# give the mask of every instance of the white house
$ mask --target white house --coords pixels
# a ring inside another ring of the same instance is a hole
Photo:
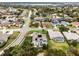
[[[76,33],[68,32],[63,32],[64,36],[68,39],[66,40],[77,40],[78,43],[79,41],[79,37]]]
[[[6,34],[1,34],[0,37],[0,44],[1,44],[7,41],[9,36],[11,35],[9,35],[5,33]]]
[[[53,31],[51,28],[49,31],[48,29],[48,32],[50,39],[53,39],[57,42],[64,42],[64,36],[60,33],[62,32],[57,31]]]
[[[43,47],[43,44],[47,45],[47,39],[45,35],[46,34],[36,33],[37,32],[33,33],[32,42],[32,43],[34,46],[35,47]]]

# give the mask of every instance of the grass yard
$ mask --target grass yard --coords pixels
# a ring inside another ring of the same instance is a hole
[[[79,52],[79,42],[76,47]]]
[[[33,32],[44,33],[42,34],[47,34],[47,31],[45,30],[33,30],[29,31],[29,34],[32,34]]]
[[[52,22],[42,22],[43,26],[44,27],[49,28],[53,28],[52,24],[50,23]]]
[[[66,42],[60,43],[52,41],[54,40],[49,40],[48,43],[49,48],[52,48],[61,49],[65,51],[67,51],[69,47],[67,43]]]
[[[39,27],[39,23],[37,22],[31,22],[30,27],[33,28],[38,28]]]

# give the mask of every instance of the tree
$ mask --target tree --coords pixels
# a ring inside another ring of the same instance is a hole
[[[44,17],[48,16],[44,13],[41,15]]]
[[[71,44],[75,47],[77,46],[77,41],[75,40],[73,40]]]
[[[45,44],[43,44],[43,49],[47,49],[49,47]]]
[[[48,49],[47,54],[49,56],[65,56],[66,54],[63,50],[59,49]]]
[[[2,55],[7,56],[12,56],[12,54],[10,54],[10,51],[12,51],[14,47],[12,47],[3,51],[6,52]]]
[[[34,15],[31,15],[30,19],[34,19]]]
[[[61,32],[64,31],[68,31],[70,29],[68,28],[63,25],[59,25],[59,29]]]
[[[15,46],[12,51],[8,52],[12,55],[15,56],[19,56],[24,55],[25,51],[19,46]]]
[[[38,12],[35,14],[38,16],[40,16],[40,13]]]
[[[77,21],[79,22],[79,17],[77,17]]]

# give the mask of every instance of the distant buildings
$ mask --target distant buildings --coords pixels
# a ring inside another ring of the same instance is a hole
[[[43,21],[48,20],[48,18],[40,17],[35,17],[34,20],[37,21]]]
[[[52,25],[56,25],[54,26],[60,25],[59,21],[58,20],[54,20],[53,22],[52,20]]]
[[[71,24],[70,23],[65,21],[61,21],[61,25],[67,26]]]
[[[52,21],[56,21],[54,20],[59,21],[64,20],[64,18],[51,18]]]
[[[22,18],[21,19],[19,14],[20,10],[19,12],[17,8],[9,7],[8,8],[2,7],[4,8],[0,8],[0,28],[7,27],[7,28],[11,28],[13,25],[13,27],[17,27],[20,28],[23,24],[22,20],[23,21],[24,21]]]
[[[62,18],[60,17],[56,14],[52,14],[51,16],[53,19],[55,18],[60,19],[58,18]]]
[[[68,16],[69,15],[64,14],[64,20],[66,21],[70,21],[75,20],[73,18]]]
[[[51,19],[52,21],[56,21],[54,20],[59,21],[72,21],[75,20],[67,15],[63,15],[62,17],[56,16],[58,15],[53,15]]]
[[[43,47],[43,45],[47,45],[47,39],[45,35],[43,34],[34,32],[33,35],[32,39],[32,43],[34,46],[35,47]]]
[[[72,25],[76,27],[79,27],[79,22],[72,22]]]
[[[64,36],[58,31],[48,30],[48,32],[50,39],[52,39],[56,41],[57,42],[64,42]]]
[[[39,21],[41,21],[45,19],[42,17],[35,17],[34,20]]]
[[[18,10],[12,7],[10,7],[9,6],[8,11],[12,12],[16,12]]]
[[[56,25],[62,25],[66,26],[70,25],[70,23],[65,21],[62,21],[60,22],[56,20],[52,22],[52,25],[58,26]]]
[[[21,27],[23,23],[17,19],[9,18],[5,19],[0,19],[0,27],[4,27],[8,26],[8,27],[12,26]]]

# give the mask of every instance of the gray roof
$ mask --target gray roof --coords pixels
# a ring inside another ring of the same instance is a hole
[[[79,37],[76,33],[68,32],[63,32],[64,36],[68,39],[66,40],[75,40],[79,39]]]
[[[0,42],[6,42],[8,39],[9,35],[5,33],[5,34],[0,35]]]

